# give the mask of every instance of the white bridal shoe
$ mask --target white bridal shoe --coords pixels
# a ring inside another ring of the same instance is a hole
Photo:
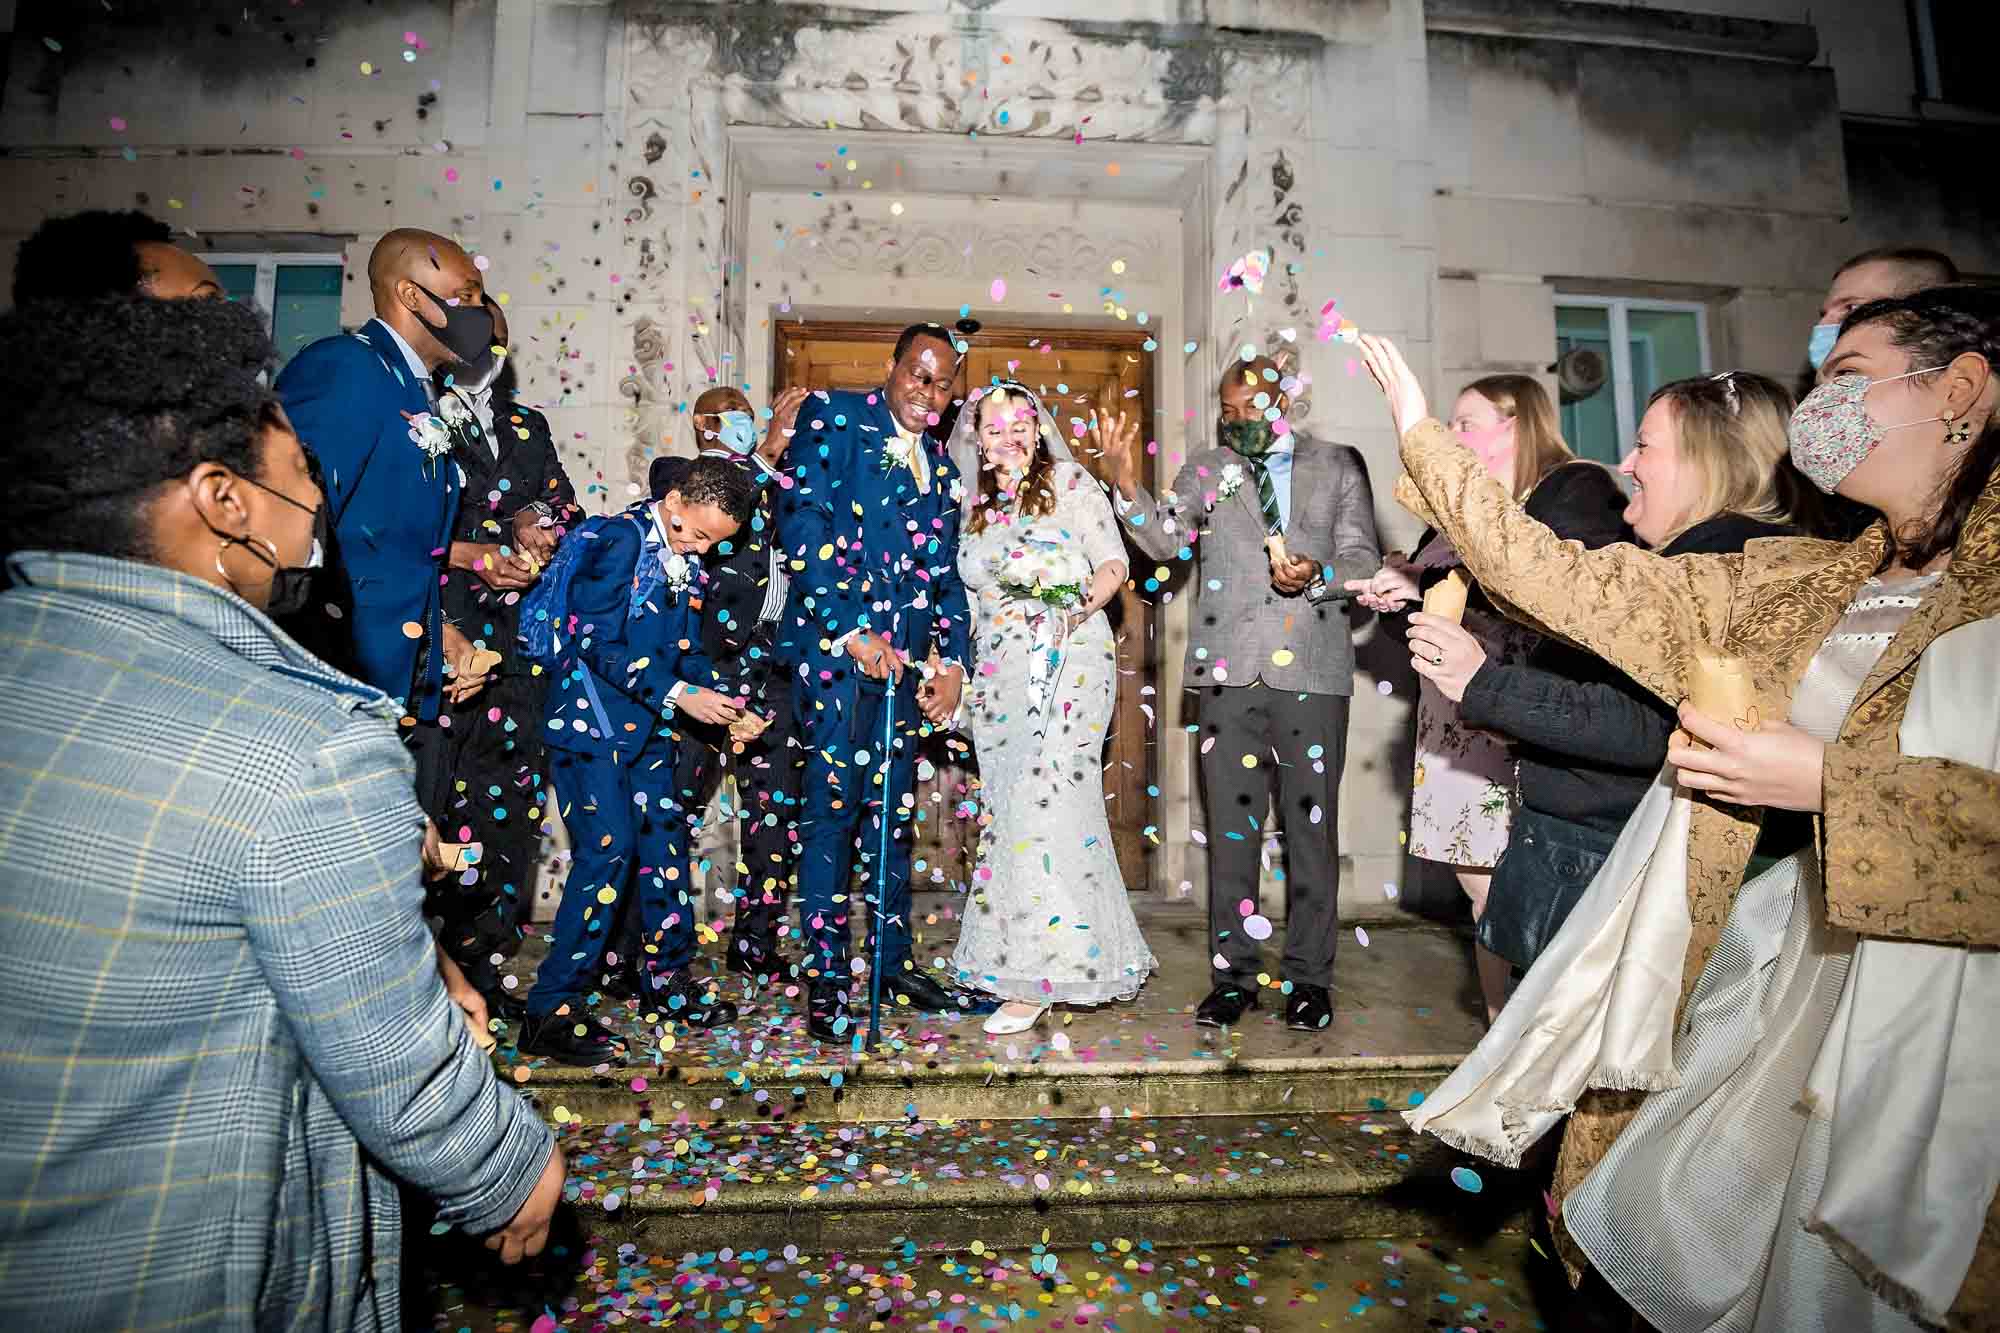
[[[1018,1002],[1009,1002],[987,1017],[983,1024],[985,1034],[998,1036],[1019,1034],[1033,1029],[1048,1011],[1048,1006],[1031,1006]]]

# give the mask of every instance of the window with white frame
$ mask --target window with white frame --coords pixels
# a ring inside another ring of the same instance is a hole
[[[1565,354],[1575,352],[1586,373],[1557,375],[1561,386],[1561,422],[1565,440],[1579,456],[1616,466],[1630,449],[1647,399],[1660,385],[1709,371],[1709,347],[1705,305],[1693,302],[1560,294],[1555,301],[1558,366]],[[1590,354],[1606,372],[1597,387],[1591,388]]]
[[[230,300],[253,302],[267,317],[281,366],[310,342],[339,332],[343,265],[341,255],[326,253],[220,253],[204,256],[219,278]]]

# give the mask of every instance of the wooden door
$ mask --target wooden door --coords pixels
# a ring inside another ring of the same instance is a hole
[[[1108,410],[1136,411],[1143,423],[1153,417],[1152,357],[1144,348],[1145,335],[1111,331],[1048,332],[1009,327],[980,331],[962,362],[955,395],[961,400],[971,387],[1011,377],[1035,390],[1055,417],[1079,462],[1103,479],[1103,464],[1087,441],[1076,440],[1070,421]],[[1153,608],[1129,583],[1107,609],[1117,643],[1119,686],[1104,757],[1107,811],[1122,875],[1129,891],[1149,888],[1155,784],[1153,735],[1144,710],[1155,702]],[[774,393],[795,384],[811,388],[873,389],[880,386],[900,325],[790,323],[776,329]],[[953,813],[973,791],[977,760],[967,763],[964,751],[939,744],[927,754],[934,776],[919,781],[918,802],[924,817],[913,858],[925,866],[913,875],[918,884],[941,877],[961,885],[968,881],[977,857],[977,833]]]

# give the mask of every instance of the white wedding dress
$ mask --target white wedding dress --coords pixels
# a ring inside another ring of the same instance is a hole
[[[1138,929],[1117,862],[1105,808],[1102,755],[1113,713],[1118,680],[1115,646],[1105,613],[1097,612],[1055,647],[1062,612],[1008,596],[997,570],[1028,539],[1078,547],[1089,570],[1126,557],[1110,504],[1096,482],[1078,463],[1056,463],[1054,514],[989,524],[982,532],[961,534],[957,567],[973,604],[973,663],[965,694],[989,822],[963,913],[963,927],[952,962],[959,983],[1005,999],[1034,1004],[1094,1004],[1133,997],[1157,963]]]

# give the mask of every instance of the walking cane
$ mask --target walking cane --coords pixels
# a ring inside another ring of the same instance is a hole
[[[889,841],[890,795],[889,791],[897,683],[892,674],[886,690],[882,742],[882,809],[874,878],[875,900],[872,916],[873,940],[870,974],[870,1004],[867,1049],[874,1049],[880,1043],[880,1013],[882,997],[882,962],[886,907],[886,867]]]

